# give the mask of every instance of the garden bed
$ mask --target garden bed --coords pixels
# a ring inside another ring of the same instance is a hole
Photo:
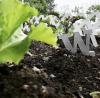
[[[0,98],[83,98],[80,96],[83,96],[85,98],[91,98],[89,95],[90,92],[96,91],[100,91],[100,48],[99,46],[96,50],[95,48],[96,53],[96,57],[90,57],[84,56],[80,53],[76,54],[77,55],[72,55],[64,48],[55,49],[49,46],[39,42],[33,42],[31,46],[30,47],[30,52],[26,54],[24,58],[20,63],[20,64],[15,66],[14,64],[1,64],[0,71]],[[99,45],[100,43],[100,38],[97,38]]]

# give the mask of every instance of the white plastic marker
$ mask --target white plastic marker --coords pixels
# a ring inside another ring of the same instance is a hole
[[[60,40],[61,38],[67,50],[73,53],[76,53],[77,51],[77,47],[78,45],[80,49],[83,54],[89,56],[90,55],[91,56],[95,56],[95,52],[93,51],[89,51],[89,48],[91,36],[90,37],[91,33],[91,30],[85,30],[87,31],[86,38],[86,45],[84,42],[80,34],[78,33],[80,32],[75,32],[74,37],[74,42],[73,43],[75,44],[72,45],[68,37],[67,38],[67,34],[63,34],[59,36]]]
[[[90,15],[92,16],[88,18],[89,19],[84,20],[82,24],[82,28],[80,28],[82,32],[84,32],[85,37],[86,35],[86,42],[85,40],[86,44],[84,42],[79,32],[81,31],[77,32],[75,32],[74,35],[74,39],[73,46],[71,43],[67,35],[68,34],[63,34],[59,36],[60,40],[61,38],[67,50],[73,53],[76,53],[77,51],[78,45],[80,49],[83,54],[89,56],[90,55],[91,56],[95,56],[95,51],[91,51],[89,50],[90,48],[90,42],[91,44],[90,40],[91,40],[94,47],[97,47],[98,45],[96,39],[94,34],[93,36],[93,32],[96,28],[100,28],[100,22],[99,24],[100,21],[96,23],[93,25],[91,24],[90,20],[95,14],[97,18],[98,16],[99,21],[100,19],[100,13],[95,13],[94,15]],[[76,24],[77,30],[79,30],[78,26]]]
[[[94,47],[98,47],[98,46],[96,39],[94,34],[93,36],[93,31],[91,30],[90,29],[91,34],[90,35],[91,40]],[[82,30],[85,34],[88,34],[89,33],[87,29],[86,31],[83,27]]]

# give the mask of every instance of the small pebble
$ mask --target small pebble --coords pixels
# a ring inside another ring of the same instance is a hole
[[[57,77],[53,74],[50,75],[51,78],[54,78]]]
[[[30,86],[26,84],[22,86],[23,91],[24,90],[28,90]]]

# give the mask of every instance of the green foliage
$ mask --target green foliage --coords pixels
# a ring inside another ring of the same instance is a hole
[[[39,12],[43,14],[47,14],[47,12],[53,10],[54,6],[54,0],[24,0],[24,2],[26,2],[30,4],[30,6],[32,6],[33,8],[33,6],[37,9],[38,9]],[[21,1],[22,0],[20,0],[20,1]]]
[[[99,11],[100,13],[100,5],[93,5],[89,7],[87,11],[87,15],[88,14]]]
[[[29,17],[33,15],[37,15],[37,10],[34,8],[32,8],[25,4],[22,4],[16,0],[10,0],[10,2],[7,0],[0,0],[0,63],[10,62],[10,63],[14,62],[14,63],[18,64],[20,60],[24,57],[24,54],[28,51],[29,45],[30,45],[32,40],[45,41],[43,42],[53,45],[57,44],[56,43],[56,38],[53,34],[51,29],[46,27],[46,25],[42,23],[38,27],[32,26],[31,33],[30,31],[28,35],[25,35],[22,31],[20,26],[23,22],[27,21]]]
[[[89,14],[97,12],[100,12],[100,5],[93,5],[89,7],[86,13]],[[93,16],[90,20],[94,22],[95,22],[96,18],[96,16]]]
[[[20,25],[32,15],[36,15],[37,14],[37,10],[35,8],[31,8],[25,4],[24,5],[20,4],[21,3],[15,0],[10,0],[10,2],[7,0],[1,0],[0,3],[0,43],[1,43],[8,39]]]
[[[57,39],[56,38],[54,34],[53,33],[52,29],[47,27],[48,26],[44,23],[40,23],[36,28],[33,24],[32,26],[32,30],[30,34],[29,35],[29,39],[34,39],[35,40],[44,42],[50,44],[52,43],[53,46],[56,46],[56,43],[55,43]],[[41,32],[42,32],[42,33],[41,34]]]
[[[48,8],[49,12],[53,11],[55,6],[54,1],[55,0],[46,0],[47,6],[47,10]]]

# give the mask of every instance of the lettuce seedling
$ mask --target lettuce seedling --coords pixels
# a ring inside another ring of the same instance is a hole
[[[15,62],[13,63],[18,64],[22,58],[23,58],[25,53],[27,52],[32,41],[33,40],[41,41],[54,46],[56,45],[57,38],[56,37],[53,33],[52,29],[46,26],[46,24],[42,23],[40,23],[37,27],[33,25],[31,26],[31,30],[28,35],[24,34],[21,29],[21,24],[22,24],[26,21],[33,15],[33,16],[38,14],[37,10],[33,7],[32,8],[28,5],[27,4],[23,4],[17,0],[0,0],[0,63],[4,63],[8,62],[10,63]]]

